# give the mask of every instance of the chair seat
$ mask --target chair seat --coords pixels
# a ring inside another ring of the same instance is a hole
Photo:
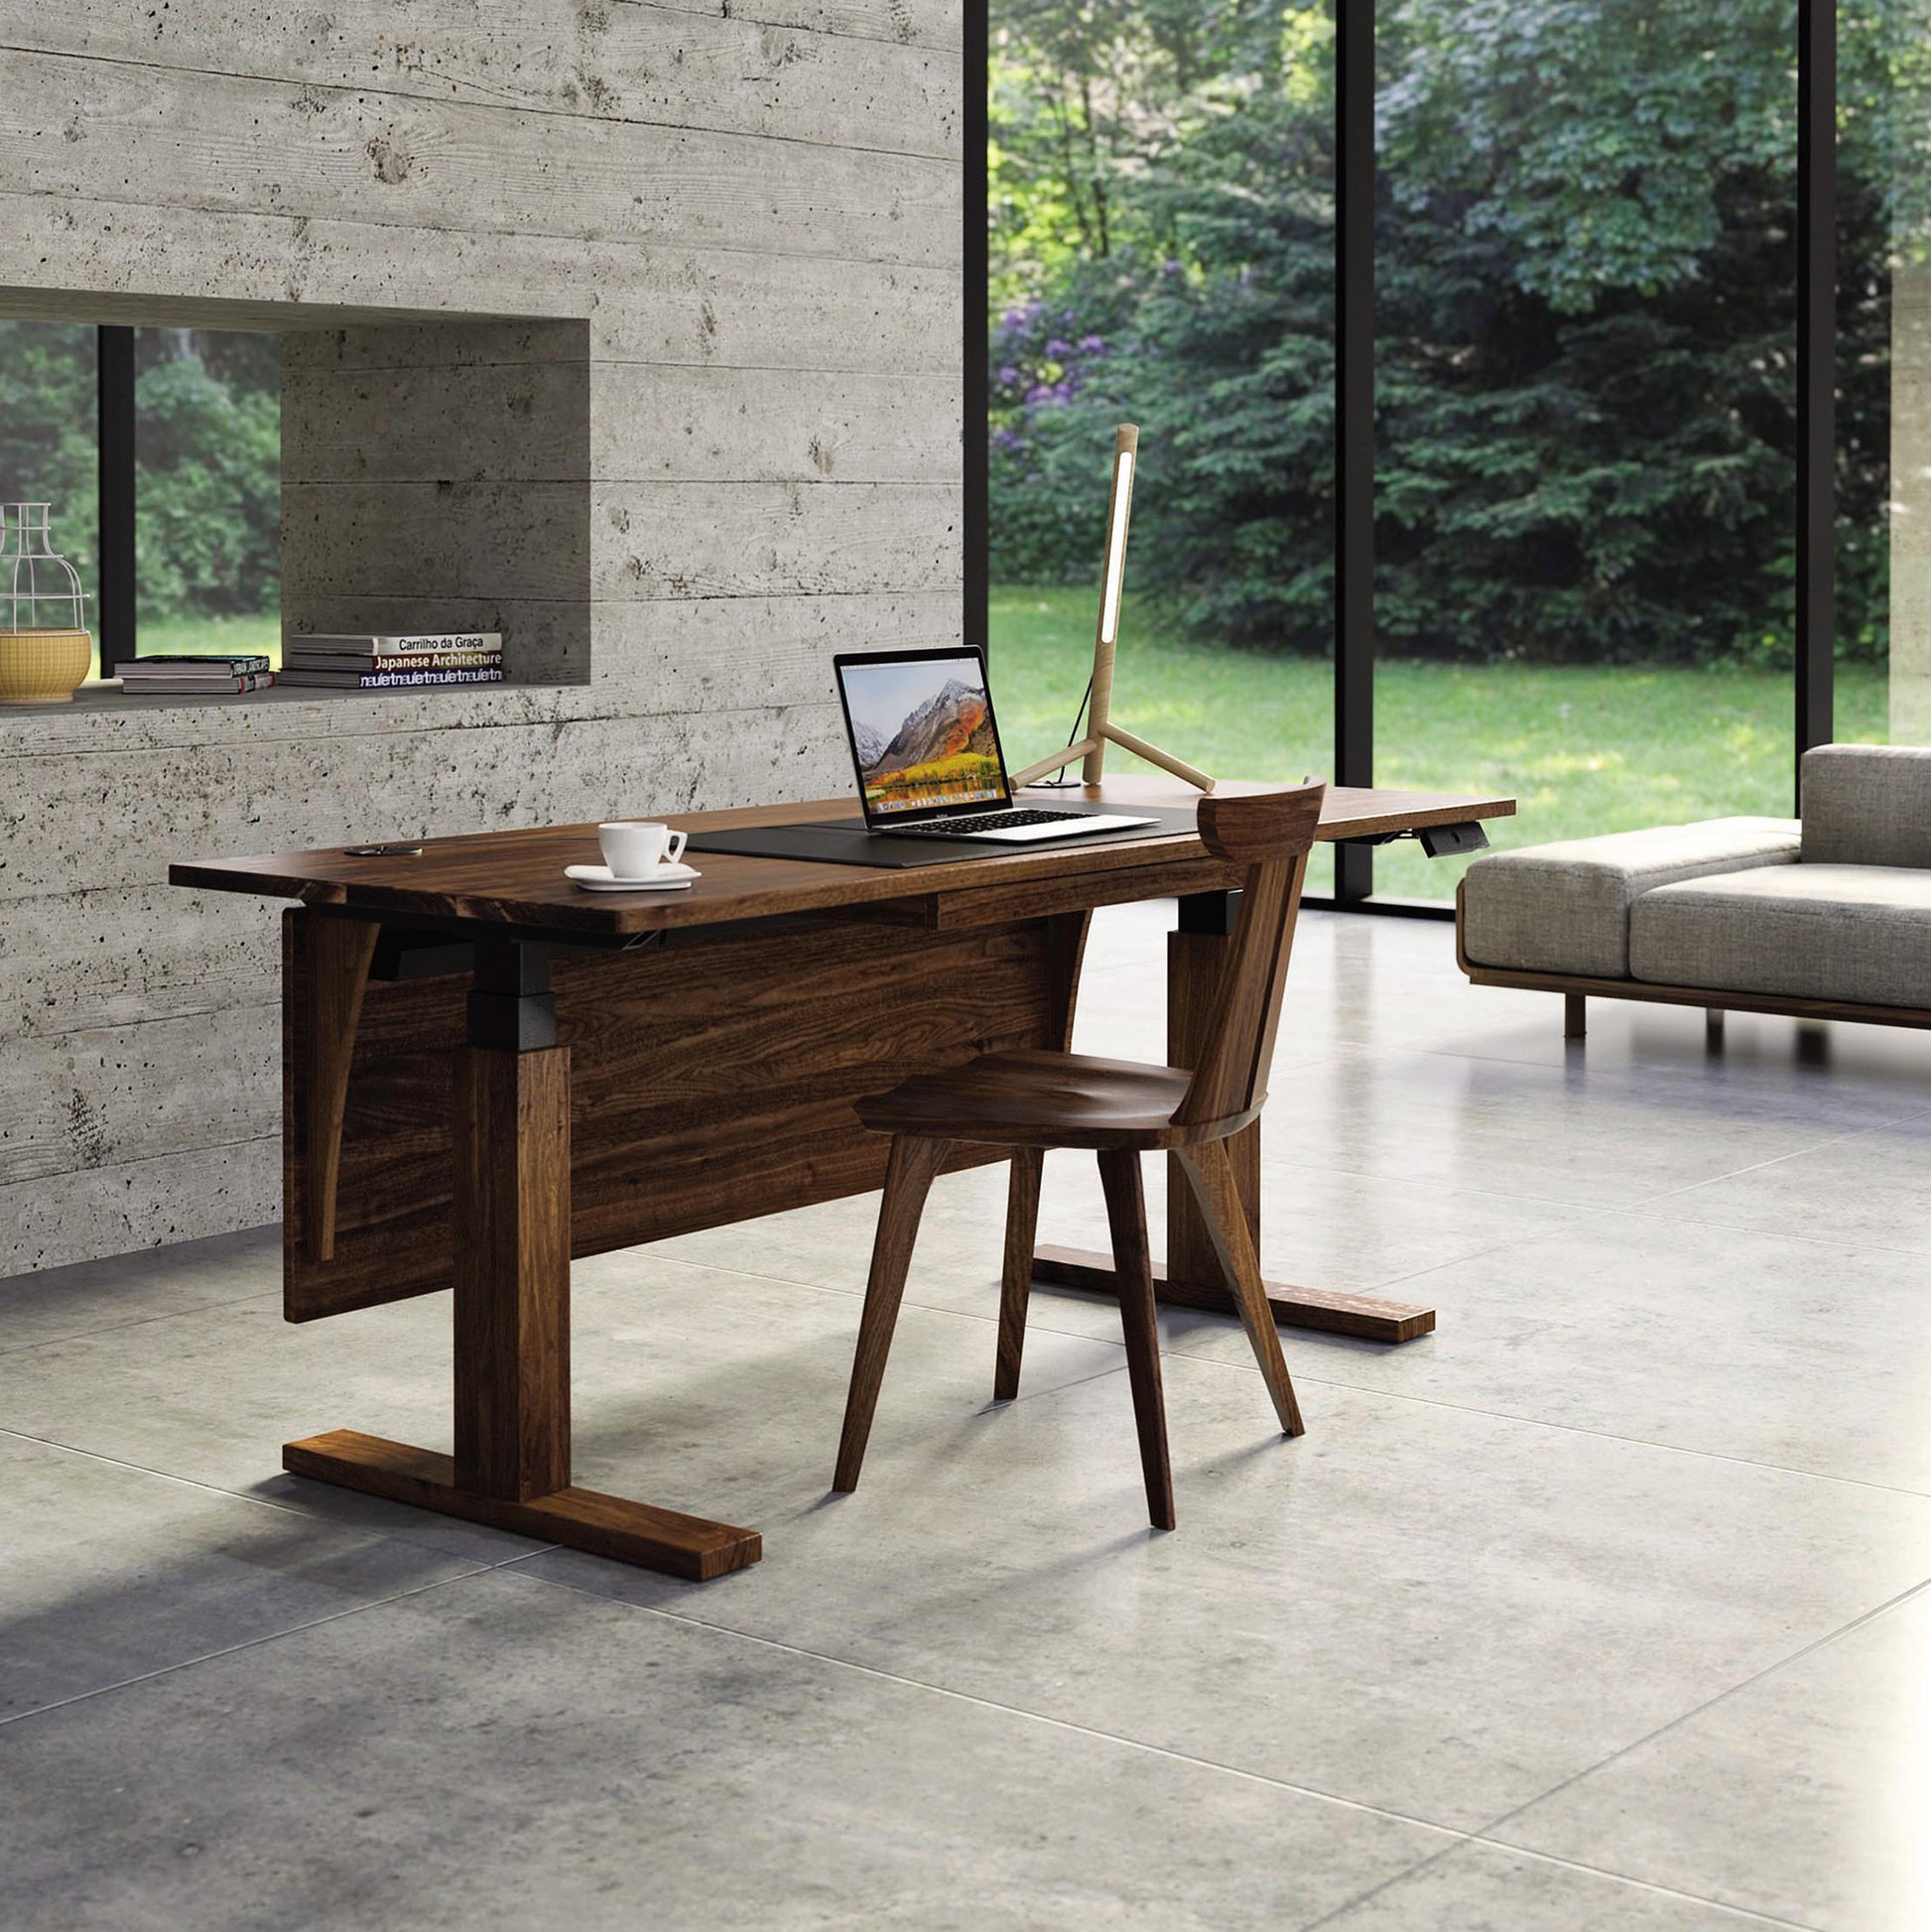
[[[864,1126],[874,1131],[1000,1145],[1095,1148],[1154,1148],[1189,1144],[1232,1131],[1246,1118],[1176,1126],[1172,1120],[1193,1076],[1181,1069],[1043,1050],[1017,1050],[984,1055],[944,1073],[914,1077],[890,1091],[858,1101],[855,1109]]]

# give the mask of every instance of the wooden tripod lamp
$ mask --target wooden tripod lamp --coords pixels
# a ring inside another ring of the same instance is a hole
[[[1095,784],[1103,777],[1104,748],[1109,741],[1209,794],[1214,790],[1214,778],[1120,727],[1110,719],[1110,704],[1123,582],[1123,572],[1139,435],[1136,425],[1119,425],[1116,430],[1103,580],[1097,622],[1086,736],[1013,776],[1014,787],[1029,785],[1081,758],[1083,762],[1082,783]]]

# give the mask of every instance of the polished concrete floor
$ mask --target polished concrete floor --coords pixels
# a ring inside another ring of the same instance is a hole
[[[1283,1442],[1234,1324],[1177,1314],[1164,1327],[1180,1530],[1146,1529],[1115,1313],[1096,1300],[1039,1294],[1019,1402],[990,1406],[1001,1179],[983,1171],[936,1190],[860,1491],[827,1496],[874,1204],[864,1199],[580,1263],[576,1272],[579,1480],[763,1529],[762,1567],[699,1588],[296,1482],[276,1471],[281,1441],[339,1425],[447,1445],[448,1309],[440,1298],[297,1330],[280,1322],[273,1235],[240,1236],[0,1284],[0,1924],[10,1928],[1119,1927],[1415,1932],[1714,1932],[1752,1925],[1923,1932],[1931,1899],[1931,1038],[1733,1017],[1724,1052],[1708,1056],[1699,1014],[1599,1005],[1586,1045],[1564,1045],[1555,999],[1466,987],[1443,925],[1310,916],[1298,949],[1266,1130],[1265,1256],[1272,1275],[1434,1303],[1440,1333],[1396,1351],[1290,1333],[1309,1435]],[[1080,1045],[1158,1059],[1164,907],[1105,914],[1092,951]],[[1104,1222],[1083,1161],[1050,1162],[1043,1236],[1094,1245]]]

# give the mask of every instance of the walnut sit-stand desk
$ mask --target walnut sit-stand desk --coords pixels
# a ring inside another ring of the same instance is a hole
[[[1177,895],[1183,915],[1169,952],[1169,1060],[1187,1066],[1216,981],[1239,872],[1183,833],[893,870],[707,853],[690,892],[592,896],[564,879],[565,864],[597,860],[593,825],[429,840],[420,856],[373,858],[322,850],[173,866],[174,884],[303,900],[284,917],[285,1315],[297,1323],[454,1288],[454,1456],[342,1430],[285,1446],[285,1467],[298,1474],[702,1581],[759,1560],[757,1533],[574,1486],[570,1476],[570,1259],[878,1188],[888,1143],[857,1126],[852,1098],[987,1050],[1068,1044],[1090,911],[1110,904]],[[1341,789],[1328,793],[1321,837],[1364,837],[1510,814],[1512,800]],[[1433,1328],[1431,1310],[1274,1285],[1281,1320],[1396,1342]],[[1230,1309],[1189,1192],[1171,1182],[1166,1299]],[[851,816],[846,801],[678,818],[692,830]],[[1174,804],[1193,796],[1167,780],[1115,779],[1083,794],[1111,805]],[[1106,1288],[1107,1257],[1044,1250],[1039,1279]],[[1258,1130],[1230,1142],[1257,1230]],[[1000,1158],[994,1149],[961,1147],[952,1167]]]

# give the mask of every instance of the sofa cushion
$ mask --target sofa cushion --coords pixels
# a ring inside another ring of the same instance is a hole
[[[1659,886],[1636,901],[1630,916],[1630,959],[1634,977],[1649,982],[1917,1008],[1931,1007],[1931,869],[1803,863]]]
[[[1750,866],[1780,866],[1796,860],[1800,834],[1795,820],[1735,818],[1563,841],[1483,856],[1469,867],[1462,893],[1462,941],[1466,957],[1475,964],[1509,969],[1619,977],[1628,973],[1628,908],[1648,889],[1668,882]]]
[[[1931,749],[1835,743],[1808,751],[1802,759],[1802,858],[1809,864],[1931,867]]]

